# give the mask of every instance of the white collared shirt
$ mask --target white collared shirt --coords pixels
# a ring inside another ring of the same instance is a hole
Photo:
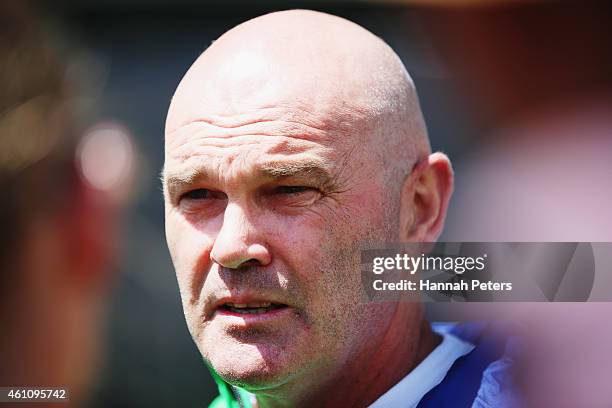
[[[434,327],[434,330],[443,336],[443,340],[424,360],[399,382],[374,402],[369,408],[393,408],[398,407],[415,408],[425,394],[426,394],[443,380],[451,367],[457,359],[467,354],[473,350],[475,346],[460,339],[444,330]]]

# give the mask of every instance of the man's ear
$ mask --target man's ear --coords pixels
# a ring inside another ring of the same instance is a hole
[[[400,241],[405,242],[432,242],[436,240],[442,231],[449,201],[453,188],[453,172],[451,164],[447,156],[442,153],[436,152],[423,159],[415,165],[412,171],[406,178],[402,187],[400,198]]]

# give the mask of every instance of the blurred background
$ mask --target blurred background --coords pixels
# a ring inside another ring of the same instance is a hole
[[[446,152],[455,166],[457,183],[443,240],[456,241],[571,240],[612,241],[612,197],[609,186],[612,123],[610,89],[612,69],[609,35],[610,7],[604,2],[481,2],[405,1],[300,1],[92,0],[55,0],[36,3],[48,31],[66,51],[64,62],[74,65],[89,123],[101,123],[121,140],[130,140],[132,179],[124,199],[127,208],[120,224],[119,261],[115,264],[102,351],[103,361],[90,399],[92,407],[204,407],[217,393],[185,324],[176,280],[165,242],[163,201],[159,176],[163,162],[164,123],[171,96],[186,70],[211,42],[233,26],[267,12],[291,8],[317,9],[348,18],[383,38],[400,55],[417,86],[433,149]],[[110,153],[107,159],[111,162],[123,153]]]

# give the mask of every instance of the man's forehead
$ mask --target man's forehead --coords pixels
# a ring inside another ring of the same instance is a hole
[[[319,13],[298,11],[273,14],[252,20],[229,31],[204,52],[193,65],[182,80],[171,103],[166,124],[166,165],[209,155],[212,161],[234,160],[233,155],[252,164],[251,157],[269,149],[283,151],[285,155],[296,154],[296,141],[314,144],[327,150],[327,160],[340,161],[350,150],[352,157],[365,158],[374,147],[374,139],[379,138],[380,144],[399,145],[397,138],[424,134],[411,128],[414,115],[406,116],[408,108],[418,112],[413,85],[397,55],[381,40],[357,25],[335,17]],[[280,138],[292,139],[283,145],[269,142]]]
[[[184,162],[191,159],[201,158],[205,160],[216,161],[222,160],[227,162],[240,161],[265,161],[303,156],[331,159],[342,152],[342,147],[330,142],[325,133],[315,134],[307,128],[296,127],[293,136],[281,131],[277,133],[265,126],[254,126],[247,130],[236,132],[240,134],[209,136],[196,126],[191,126],[191,129],[185,129],[167,140],[165,157],[167,162]]]
[[[339,106],[332,111],[325,111],[299,100],[289,102],[258,106],[242,111],[229,114],[204,113],[194,114],[174,129],[169,129],[166,134],[166,159],[185,159],[195,155],[209,154],[229,156],[244,153],[245,149],[258,154],[295,154],[307,151],[333,159],[340,155],[349,147],[362,142],[372,130],[367,114],[356,109]]]
[[[166,142],[170,145],[184,143],[184,139],[197,137],[204,142],[208,139],[209,143],[214,144],[212,139],[226,139],[242,136],[285,136],[290,138],[316,141],[320,142],[327,138],[338,123],[324,115],[313,112],[307,107],[297,103],[292,104],[280,104],[256,106],[229,114],[205,112],[208,109],[193,109],[183,114],[184,120],[175,127],[167,130],[166,135]],[[260,141],[265,144],[265,139]]]
[[[315,135],[321,131],[332,132],[339,132],[360,127],[369,116],[370,111],[361,104],[351,94],[327,87],[316,89],[316,85],[300,78],[284,82],[280,74],[272,80],[259,78],[243,86],[237,81],[228,80],[224,82],[209,81],[207,85],[191,84],[187,83],[184,87],[189,87],[178,92],[172,102],[166,124],[166,137],[168,138],[185,126],[197,123],[207,126],[213,136],[215,131],[220,135],[229,134],[233,131],[246,131],[251,126],[258,126],[266,122],[274,122],[287,128],[297,125],[309,126]]]

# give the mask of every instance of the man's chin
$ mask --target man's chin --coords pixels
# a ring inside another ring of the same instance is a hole
[[[288,350],[273,344],[248,344],[229,341],[226,347],[216,347],[212,353],[206,353],[206,359],[216,372],[228,383],[251,390],[272,388],[286,382],[293,371],[291,365]]]
[[[220,377],[230,384],[249,390],[257,390],[274,388],[287,382],[288,376],[287,372],[278,368],[279,367],[269,365],[263,361],[252,360],[247,357],[239,360],[235,359],[216,363],[212,361],[210,363]]]

